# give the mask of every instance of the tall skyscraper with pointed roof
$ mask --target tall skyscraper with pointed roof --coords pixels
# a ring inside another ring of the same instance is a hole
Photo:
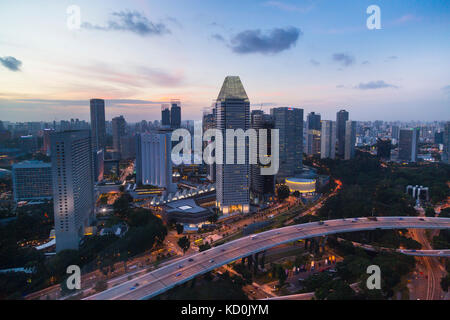
[[[217,205],[222,213],[226,214],[237,211],[245,213],[250,209],[249,205],[250,201],[249,194],[249,182],[250,170],[248,152],[248,147],[245,148],[245,164],[236,164],[237,144],[235,143],[231,146],[226,145],[226,129],[241,129],[245,131],[250,128],[250,102],[240,79],[238,76],[227,76],[225,79],[215,104],[216,112],[216,128],[220,130],[224,138],[223,159],[223,164],[216,164],[216,179]],[[231,152],[230,148],[234,148],[235,164],[226,164],[226,158],[227,152]]]

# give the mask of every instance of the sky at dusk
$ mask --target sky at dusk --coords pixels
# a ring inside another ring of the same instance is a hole
[[[106,100],[106,119],[123,114],[128,122],[160,119],[160,105],[171,99],[180,99],[182,104],[182,119],[201,119],[203,109],[209,107],[217,95],[226,75],[240,75],[253,109],[286,106],[302,107],[306,113],[314,111],[322,114],[322,119],[335,119],[338,109],[347,109],[352,120],[450,120],[450,8],[448,1],[426,0],[353,1],[289,0],[274,1],[240,0],[145,0],[125,1],[109,0],[95,1],[73,0],[11,1],[1,0],[0,5],[0,120],[19,121],[49,121],[75,118],[89,120],[89,98],[102,98]],[[373,4],[381,8],[381,30],[370,30],[366,27],[367,7]],[[81,24],[79,30],[67,27],[67,9],[71,4],[80,7]]]

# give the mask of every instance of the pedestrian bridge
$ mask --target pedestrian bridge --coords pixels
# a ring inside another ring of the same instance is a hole
[[[276,246],[302,239],[306,239],[340,233],[382,229],[450,229],[450,218],[420,217],[378,217],[376,218],[351,218],[331,220],[289,226],[260,233],[240,238],[202,252],[191,254],[165,266],[104,291],[85,298],[87,300],[113,300],[117,299],[128,300],[149,299],[185,282],[219,267],[239,259]],[[445,252],[449,251],[437,250]]]

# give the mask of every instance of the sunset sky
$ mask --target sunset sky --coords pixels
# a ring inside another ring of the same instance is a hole
[[[240,75],[253,108],[281,106],[304,107],[305,114],[314,111],[322,114],[322,119],[335,119],[336,111],[345,108],[353,120],[450,120],[450,8],[448,1],[422,0],[357,1],[285,0],[276,1],[238,0],[141,0],[137,1],[97,0],[19,1],[1,0],[0,5],[0,120],[19,121],[49,121],[76,118],[89,120],[89,98],[106,98],[106,116],[108,120],[122,113],[129,122],[160,119],[160,104],[171,99],[181,99],[183,119],[200,119],[203,108],[209,107],[217,95],[226,75]],[[370,30],[366,27],[367,7],[374,4],[381,8],[381,30]],[[67,8],[71,5],[79,6],[81,14],[80,29],[69,29]]]

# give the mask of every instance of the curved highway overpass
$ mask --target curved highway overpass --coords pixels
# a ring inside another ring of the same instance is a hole
[[[411,249],[397,249],[382,247],[374,246],[360,243],[353,241],[350,242],[356,247],[360,247],[368,251],[377,252],[391,252],[395,251],[395,252],[413,256],[430,257],[450,257],[450,249],[417,249],[419,250]],[[338,241],[344,241],[346,240],[338,237]]]
[[[85,298],[85,300],[131,300],[148,299],[164,292],[178,285],[188,281],[200,275],[236,260],[273,247],[298,240],[339,233],[383,229],[450,229],[450,218],[418,217],[377,217],[377,221],[366,218],[351,218],[314,222],[275,229],[244,237],[235,240],[199,253],[192,254],[158,269],[101,292]]]

